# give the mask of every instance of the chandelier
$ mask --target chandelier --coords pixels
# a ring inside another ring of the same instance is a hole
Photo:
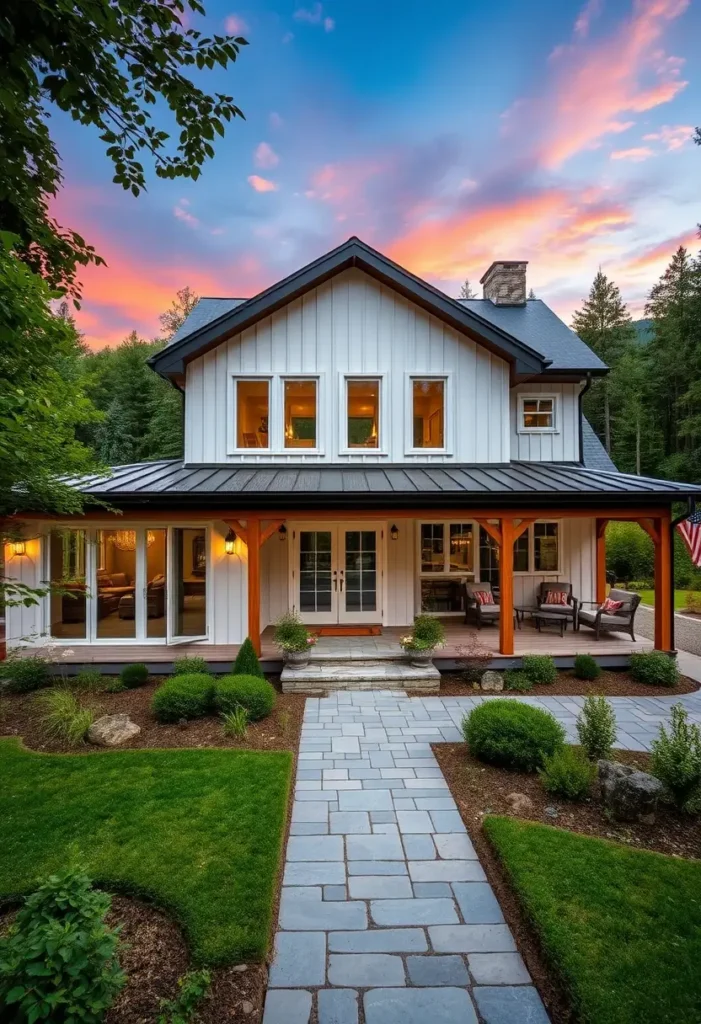
[[[136,547],[136,530],[117,530],[112,532],[109,539],[118,550],[127,551],[134,551]],[[148,530],[146,534],[147,542],[147,547],[152,546],[155,541],[155,535],[153,531]]]

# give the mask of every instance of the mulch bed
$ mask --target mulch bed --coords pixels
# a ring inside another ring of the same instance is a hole
[[[634,680],[628,672],[602,670],[600,676],[592,682],[576,679],[571,671],[560,671],[555,683],[546,685],[536,685],[527,694],[534,696],[587,696],[591,694],[610,696],[673,696],[694,692],[699,689],[699,683],[683,675],[674,687],[651,686]],[[472,684],[465,681],[459,673],[447,673],[441,675],[440,696],[465,696],[474,693]],[[514,691],[505,691],[504,696]]]
[[[275,707],[271,715],[259,722],[250,723],[246,739],[238,740],[225,736],[220,719],[215,715],[190,721],[184,726],[158,723],[150,711],[151,698],[161,679],[153,678],[143,687],[118,693],[87,693],[81,698],[85,705],[94,708],[96,718],[105,714],[126,713],[141,729],[141,733],[118,749],[141,748],[211,747],[257,750],[292,750],[296,755],[306,696],[278,693]],[[48,752],[90,753],[103,749],[87,743],[77,748],[70,748],[58,742],[46,740],[33,705],[34,694],[14,695],[7,694],[0,698],[0,735],[20,735],[28,748]]]
[[[513,892],[493,849],[482,831],[482,820],[485,814],[496,814],[526,819],[660,853],[687,858],[701,858],[701,818],[682,815],[670,808],[661,808],[653,825],[613,822],[607,818],[601,805],[593,800],[577,803],[555,798],[544,791],[537,776],[511,772],[482,763],[470,756],[464,744],[438,744],[432,747],[489,879],[496,893],[507,921],[513,932],[519,949],[550,1013],[554,1024],[568,1024],[575,1019],[566,997],[545,961],[538,940],[525,916],[518,898]],[[649,768],[649,754],[616,750],[613,755],[616,760],[643,770]],[[516,815],[505,798],[512,793],[522,794],[531,800],[532,808]],[[553,818],[545,813],[546,808],[555,808],[558,817]]]
[[[114,895],[106,920],[111,927],[121,926],[120,938],[122,945],[118,959],[127,976],[126,984],[105,1016],[105,1024],[153,1024],[158,1019],[161,999],[174,999],[178,993],[178,979],[193,967],[190,961],[186,943],[178,926],[164,913],[156,908],[129,897]],[[262,1018],[263,1001],[267,982],[267,968],[261,964],[239,964],[211,971],[211,988],[198,1007],[198,1021],[202,1024],[218,1024],[223,1021],[233,1024],[259,1024]],[[0,915],[0,936],[4,933],[16,914],[13,910]]]

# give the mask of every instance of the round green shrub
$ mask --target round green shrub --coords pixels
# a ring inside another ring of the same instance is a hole
[[[552,755],[564,742],[564,730],[551,714],[513,699],[489,699],[475,709],[463,719],[463,733],[471,753],[479,759],[509,770],[531,772],[542,766],[544,757]]]
[[[530,678],[534,685],[549,685],[555,683],[557,679],[558,671],[552,656],[542,655],[524,655],[522,659],[522,671]]]
[[[601,673],[601,669],[594,657],[588,654],[579,654],[575,656],[574,670],[574,674],[577,679],[592,681],[598,678]]]
[[[49,685],[50,679],[48,665],[45,659],[41,657],[27,657],[25,658],[13,658],[7,661],[2,667],[2,678],[7,681],[7,688],[10,692],[17,693],[31,692]]]
[[[589,761],[571,746],[562,746],[552,754],[543,758],[543,767],[537,771],[546,792],[571,800],[583,800],[587,795],[597,771],[596,766]]]
[[[174,659],[173,664],[173,675],[209,674],[210,672],[207,662],[204,657],[182,657]]]
[[[233,666],[233,670],[232,674],[238,676],[242,675],[253,676],[260,678],[265,678],[250,637],[246,637],[238,652]]]
[[[246,710],[251,721],[255,721],[263,718],[270,714],[275,704],[276,696],[274,687],[266,680],[255,676],[238,675],[228,675],[217,680],[215,687],[215,705],[219,711],[225,714],[232,712],[238,707],[242,707]]]
[[[630,655],[630,673],[636,681],[646,684],[671,688],[675,686],[679,680],[679,673],[675,659],[661,651],[648,651]]]
[[[149,676],[149,672],[147,666],[142,663],[136,663],[129,665],[125,665],[120,672],[120,680],[124,688],[128,689],[137,688],[147,683]]]
[[[192,719],[205,716],[212,711],[214,692],[214,679],[208,673],[173,676],[154,691],[151,705],[152,712],[160,722],[176,722],[182,719]]]

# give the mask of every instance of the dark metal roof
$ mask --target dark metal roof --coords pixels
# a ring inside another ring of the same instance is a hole
[[[547,370],[547,374],[582,371],[594,373],[605,373],[609,367],[540,299],[532,299],[519,306],[499,306],[486,299],[464,299],[459,302],[538,351],[545,358],[552,361]]]
[[[617,472],[616,467],[588,420],[582,415],[582,433],[583,461],[586,468],[596,470],[602,470],[608,472]]]
[[[212,320],[186,334],[182,334],[149,360],[152,367],[164,376],[182,376],[186,363],[219,344],[228,337],[239,332],[345,269],[358,267],[459,330],[478,338],[487,346],[515,365],[515,373],[531,375],[542,373],[549,367],[549,359],[541,355],[531,342],[514,336],[500,326],[404,269],[354,236],[343,244],[257,295],[219,314]]]
[[[178,329],[168,341],[168,345],[172,345],[212,322],[248,300],[244,298],[232,298],[202,297],[196,304]]]
[[[591,469],[573,463],[518,462],[495,464],[416,465],[412,464],[366,465],[321,465],[297,466],[282,464],[185,465],[179,459],[114,467],[109,477],[92,476],[65,480],[85,493],[99,496],[116,504],[187,505],[197,500],[199,505],[249,507],[297,506],[328,507],[395,506],[410,499],[412,505],[435,503],[436,496],[448,496],[459,503],[493,503],[497,499],[521,506],[557,496],[558,503],[584,504],[597,498],[679,500],[691,494],[701,494],[701,486]]]

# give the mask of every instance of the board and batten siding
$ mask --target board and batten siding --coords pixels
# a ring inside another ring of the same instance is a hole
[[[519,385],[511,390],[511,431],[510,458],[514,460],[533,461],[562,461],[579,462],[579,395],[581,388],[580,383],[554,384],[535,383]],[[551,432],[525,431],[520,430],[520,398],[524,395],[556,396],[556,430]]]
[[[378,463],[509,462],[510,443],[509,368],[506,362],[357,269],[342,273],[190,363],[186,371],[185,462],[192,463],[262,462],[267,463]],[[231,380],[237,375],[307,375],[319,377],[319,453],[307,453],[299,449],[277,454],[265,449],[230,454],[233,415]],[[343,454],[345,422],[342,398],[343,377],[354,374],[383,376],[380,451],[360,450]],[[408,378],[422,374],[447,376],[446,452],[438,454],[410,453],[412,422]]]

